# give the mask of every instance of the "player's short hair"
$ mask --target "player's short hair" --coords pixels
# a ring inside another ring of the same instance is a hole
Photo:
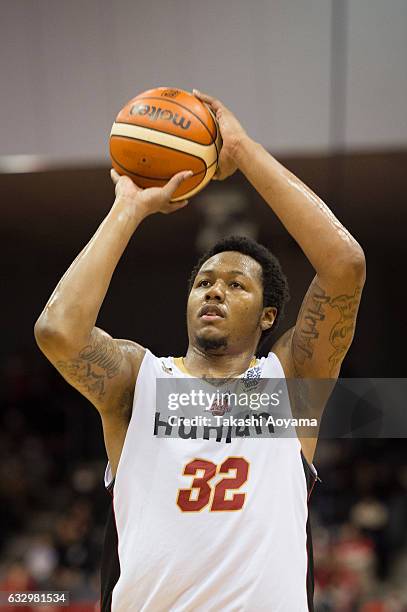
[[[189,280],[188,287],[188,294],[191,290],[198,272],[204,263],[214,255],[227,251],[236,251],[251,257],[259,263],[262,269],[263,297],[263,307],[271,306],[277,308],[277,314],[274,322],[272,328],[263,332],[260,341],[263,344],[282,319],[284,315],[285,306],[290,298],[288,283],[287,279],[282,270],[281,265],[278,259],[268,248],[249,238],[242,236],[231,236],[220,240],[214,246],[201,256],[192,270]]]

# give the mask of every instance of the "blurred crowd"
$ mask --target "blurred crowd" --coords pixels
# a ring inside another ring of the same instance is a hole
[[[71,602],[95,602],[99,600],[99,567],[103,542],[104,524],[110,497],[103,487],[103,472],[105,465],[101,429],[97,413],[78,394],[74,395],[58,373],[36,359],[18,355],[9,359],[3,368],[1,377],[0,448],[0,591],[69,591]]]
[[[312,493],[311,512],[313,531],[315,576],[315,603],[317,612],[407,612],[407,455],[404,439],[388,440],[323,440],[319,444],[315,462],[322,480]]]
[[[63,381],[59,375],[38,356],[20,354],[8,358],[1,368],[0,401],[0,591],[60,590],[70,592],[71,611],[84,612],[98,610],[99,588],[99,567],[103,542],[104,524],[110,498],[103,485],[103,473],[106,462],[100,421],[96,411]],[[404,440],[389,440],[325,440],[320,442],[315,462],[321,481],[314,489],[311,500],[315,571],[315,612],[407,612],[407,459]],[[15,607],[20,611],[31,608]]]

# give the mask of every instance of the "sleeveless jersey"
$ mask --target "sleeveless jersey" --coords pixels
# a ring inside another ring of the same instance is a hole
[[[188,439],[157,437],[154,433],[156,406],[156,379],[170,377],[189,377],[172,358],[156,358],[148,349],[141,365],[135,389],[133,409],[115,479],[112,479],[109,463],[106,470],[105,485],[111,491],[113,508],[108,522],[102,566],[102,611],[123,612],[300,612],[313,610],[312,548],[308,517],[308,498],[317,477],[314,467],[305,462],[298,438],[232,438],[228,443],[214,439]],[[282,367],[275,353],[269,353],[241,376],[285,379]]]

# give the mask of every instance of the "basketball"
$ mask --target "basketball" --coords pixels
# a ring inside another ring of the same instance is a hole
[[[216,119],[210,108],[189,92],[178,89],[159,87],[140,94],[128,102],[119,112],[112,126],[110,137],[110,154],[113,168],[121,175],[127,175],[138,185],[143,188],[164,186],[173,175],[180,171],[187,170],[193,171],[193,175],[182,184],[175,193],[172,201],[187,199],[201,191],[208,183],[216,171],[221,144],[221,138]]]

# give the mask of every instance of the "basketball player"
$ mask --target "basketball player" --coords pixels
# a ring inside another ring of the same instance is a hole
[[[102,609],[117,612],[143,611],[206,612],[258,611],[299,612],[312,609],[312,560],[308,530],[308,496],[317,476],[312,465],[316,438],[256,439],[241,437],[230,440],[175,438],[156,434],[166,428],[156,415],[156,379],[161,378],[290,378],[305,379],[336,378],[352,340],[365,273],[363,249],[335,217],[326,205],[305,185],[248,136],[234,115],[218,100],[195,91],[195,95],[214,109],[224,141],[216,178],[222,180],[239,169],[276,214],[308,258],[316,273],[302,304],[295,326],[279,338],[266,358],[256,359],[258,342],[268,334],[280,316],[287,297],[286,280],[275,257],[263,247],[245,239],[226,240],[201,259],[192,276],[187,311],[189,345],[184,357],[159,358],[134,341],[115,339],[96,326],[97,316],[117,264],[137,226],[150,214],[175,212],[187,204],[170,202],[171,196],[189,173],[177,173],[163,188],[140,189],[128,178],[111,171],[116,197],[108,216],[62,278],[35,325],[35,335],[40,348],[68,382],[92,402],[100,413],[109,462],[105,484],[112,491],[116,534],[107,539],[118,547],[108,553],[102,573]],[[136,299],[150,299],[142,293]]]

